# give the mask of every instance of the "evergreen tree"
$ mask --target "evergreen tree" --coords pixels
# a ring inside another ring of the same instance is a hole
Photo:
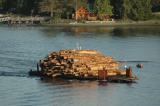
[[[110,0],[111,4],[113,7],[113,14],[114,18],[119,19],[121,19],[123,16],[123,0]]]
[[[87,0],[88,4],[88,10],[92,13],[94,13],[94,6],[95,0]]]
[[[78,8],[82,7],[87,8],[87,0],[76,0],[77,4],[77,8]]]
[[[132,6],[131,8],[131,4],[130,0],[123,0],[122,9],[122,18],[125,20],[129,18],[129,15],[131,11]]]
[[[160,12],[160,0],[151,0],[152,10],[154,12]]]
[[[112,14],[112,6],[110,5],[110,1],[108,0],[95,0],[95,10],[101,20],[102,19],[107,15],[107,16],[111,16]]]
[[[157,4],[160,5],[160,0],[151,0],[152,5],[153,4]]]
[[[68,19],[72,18],[72,16],[75,12],[75,7],[76,9],[75,4],[76,4],[75,0],[65,0],[64,6],[65,10],[64,9],[63,17]]]
[[[151,0],[130,0],[131,2],[131,10],[129,11],[131,11],[129,16],[130,16],[131,19],[136,20],[146,20],[150,18],[151,16]]]
[[[66,6],[69,6],[74,8],[75,10],[81,7],[83,7],[87,8],[87,0],[67,0],[66,4],[67,2]]]
[[[3,6],[3,0],[0,0],[0,8],[4,7]]]
[[[63,9],[63,4],[64,0],[41,0],[43,1],[39,3],[40,12],[46,12],[50,13],[50,17],[53,17],[54,13],[57,15],[62,13]]]
[[[15,12],[16,6],[16,0],[4,0],[3,9],[4,11],[9,12]]]
[[[37,6],[35,3],[39,0],[19,0],[19,4],[17,5],[21,8],[17,9],[20,11],[20,13],[28,15],[32,15],[38,7]],[[19,10],[19,9],[20,9],[21,10]]]
[[[23,10],[22,10],[24,6],[24,4],[23,6],[24,0],[17,0],[16,3],[16,12],[19,13],[23,12]]]

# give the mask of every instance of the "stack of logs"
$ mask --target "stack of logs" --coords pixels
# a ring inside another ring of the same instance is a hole
[[[113,57],[106,56],[95,50],[77,50],[71,49],[73,50],[61,50],[58,52],[53,52],[48,55],[45,59],[41,60],[40,60],[39,64],[43,73],[43,75],[50,77],[64,76],[65,77],[74,77],[87,78],[91,77],[92,78],[97,78],[98,76],[98,71],[101,70],[107,70],[107,75],[110,76],[121,75],[125,75],[127,71],[123,71],[119,69],[119,63],[112,58]]]

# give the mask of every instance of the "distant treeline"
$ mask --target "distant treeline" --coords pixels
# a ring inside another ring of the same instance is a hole
[[[81,6],[85,7],[86,8],[92,13],[96,14],[100,17],[104,15],[104,14],[108,14],[107,15],[117,19],[123,19],[142,20],[146,20],[152,18],[152,12],[159,12],[160,10],[160,0],[0,0],[0,13],[16,14],[23,15],[42,15],[42,16],[46,15],[50,16],[54,18],[67,18],[67,19],[72,17],[72,13],[73,15],[77,9]]]

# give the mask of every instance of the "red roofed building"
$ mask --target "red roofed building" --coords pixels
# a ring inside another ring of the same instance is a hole
[[[75,16],[76,20],[80,20],[87,19],[89,13],[87,9],[83,7],[80,7],[76,12],[76,18]]]

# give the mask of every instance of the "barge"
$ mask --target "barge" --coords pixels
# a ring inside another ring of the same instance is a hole
[[[35,71],[29,71],[29,75],[32,76],[36,76],[50,78],[59,78],[68,79],[87,80],[94,80],[112,82],[135,82],[138,78],[134,75],[133,74],[131,67],[130,67],[126,69],[121,69],[120,66],[121,64],[112,57],[103,55],[103,54],[98,51],[94,50],[79,50],[71,49],[69,50],[61,50],[57,52],[53,52],[43,59],[40,60],[37,64],[37,70]]]

